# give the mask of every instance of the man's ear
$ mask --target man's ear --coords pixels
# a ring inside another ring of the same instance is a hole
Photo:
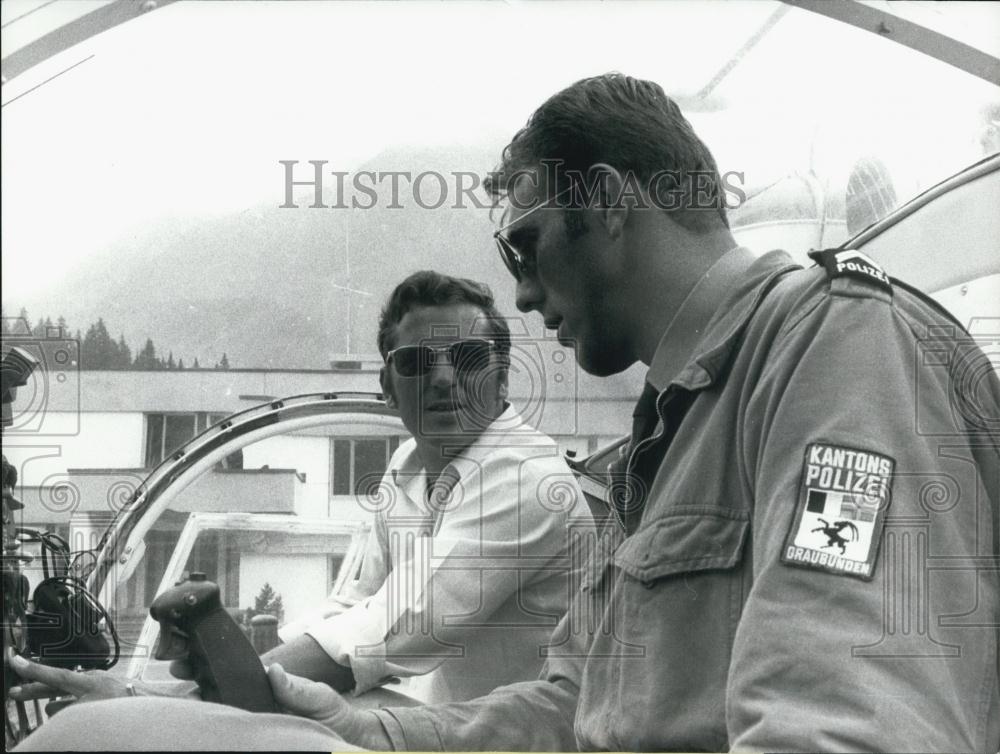
[[[387,373],[386,367],[384,365],[379,372],[379,380],[381,388],[386,404],[388,408],[396,409],[398,405],[391,378]]]
[[[614,167],[606,163],[596,163],[588,169],[587,182],[592,203],[591,209],[595,211],[599,221],[604,226],[610,238],[617,239],[621,234],[630,211],[642,200],[641,188],[632,173],[624,176]]]

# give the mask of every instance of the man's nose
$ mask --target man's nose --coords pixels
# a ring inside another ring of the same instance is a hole
[[[437,387],[449,387],[455,382],[455,369],[449,356],[445,354],[437,353],[429,369],[427,378],[429,385]]]
[[[528,275],[522,275],[521,279],[517,281],[515,302],[519,311],[526,313],[534,310],[541,311],[541,304],[544,298],[541,287],[533,277]]]

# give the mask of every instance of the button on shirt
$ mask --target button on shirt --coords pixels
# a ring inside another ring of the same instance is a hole
[[[505,684],[536,678],[543,663],[542,650],[567,607],[571,592],[572,538],[593,529],[591,513],[554,440],[526,425],[510,407],[447,467],[430,490],[413,439],[403,444],[392,457],[378,494],[381,507],[375,518],[360,578],[345,602],[356,603],[342,612],[282,631],[286,640],[304,628],[335,661],[351,667],[357,683],[354,693],[362,693],[394,676],[417,676],[406,691],[428,702],[473,698]],[[326,612],[344,609],[333,604]]]

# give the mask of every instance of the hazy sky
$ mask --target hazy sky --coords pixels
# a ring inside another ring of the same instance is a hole
[[[348,170],[386,147],[404,144],[457,144],[494,138],[500,147],[545,97],[578,78],[615,69],[660,81],[672,94],[691,95],[706,84],[777,7],[771,2],[630,4],[410,3],[258,3],[177,3],[152,12],[61,53],[3,86],[3,291],[28,295],[49,285],[86,256],[154,221],[234,212],[284,198],[280,159],[328,159],[331,169]],[[857,108],[848,122],[860,136],[875,132],[868,120],[883,119],[881,148],[929,161],[926,132],[952,129],[955,109],[923,102],[921,92],[941,82],[951,97],[988,97],[987,86],[906,51],[885,53],[886,42],[799,10],[791,10],[757,51],[727,77],[715,104],[730,107],[720,114],[692,114],[723,167],[779,172],[806,158],[819,111],[845,112],[844,96]],[[963,21],[961,9],[945,20],[993,39],[995,15]],[[875,85],[905,62],[914,75],[891,86]],[[788,142],[789,122],[801,118],[798,143]],[[895,98],[904,105],[878,113],[878,103]],[[18,5],[4,2],[4,20],[15,17]],[[956,150],[942,139],[934,148],[943,154]],[[834,71],[822,44],[837,52]],[[827,157],[834,165],[840,153],[828,149]],[[76,65],[33,91],[29,89]],[[29,22],[12,23],[10,34]]]

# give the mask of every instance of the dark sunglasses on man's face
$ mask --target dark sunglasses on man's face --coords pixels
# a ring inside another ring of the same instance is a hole
[[[513,244],[502,234],[514,225],[522,221],[533,213],[550,205],[574,187],[571,185],[566,187],[547,200],[536,205],[514,220],[504,225],[494,232],[493,236],[500,255],[505,265],[517,282],[521,282],[523,278],[530,270],[530,264],[523,254],[517,250]]]
[[[494,234],[494,238],[496,242],[498,250],[503,261],[508,270],[516,281],[520,282],[528,270],[528,265],[524,258],[498,230]]]
[[[391,364],[396,373],[403,377],[426,376],[437,363],[449,363],[457,372],[466,374],[480,371],[489,366],[491,354],[496,342],[492,340],[474,338],[461,340],[442,346],[414,345],[404,346],[388,351],[386,363]]]

